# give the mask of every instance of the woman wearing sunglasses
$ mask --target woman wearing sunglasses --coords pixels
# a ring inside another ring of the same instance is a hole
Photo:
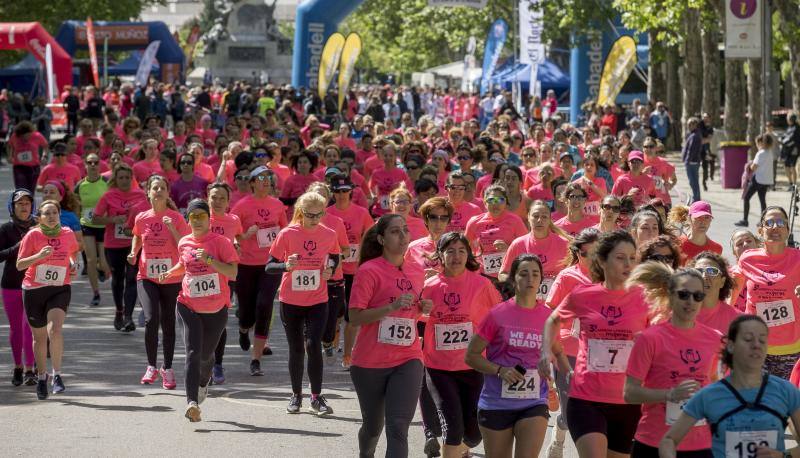
[[[249,330],[254,327],[254,343],[251,355],[250,374],[254,376],[263,376],[260,363],[263,354],[272,354],[268,341],[273,311],[273,302],[281,279],[279,274],[266,273],[265,267],[269,258],[269,250],[276,238],[279,231],[287,226],[286,208],[280,200],[272,197],[276,177],[268,167],[260,166],[250,172],[250,184],[253,194],[245,197],[238,201],[230,213],[238,216],[245,231],[240,237],[241,260],[236,281],[236,290],[238,301],[239,343],[242,350],[247,351],[251,349]]]
[[[596,246],[600,233],[596,228],[588,228],[581,231],[569,244],[568,266],[559,272],[547,297],[544,301],[551,309],[555,309],[569,293],[579,286],[588,285],[592,283],[591,275],[589,270],[592,252]],[[568,401],[569,380],[567,372],[560,370],[555,373],[555,382],[561,409],[548,449],[547,456],[554,456],[563,455],[564,442],[568,428],[567,423],[566,408]],[[580,331],[579,321],[563,324],[559,333],[559,339],[564,352],[571,367],[575,366],[578,350],[578,335]]]
[[[181,288],[181,279],[177,277],[164,282],[159,281],[160,275],[173,267],[178,262],[178,244],[181,238],[190,232],[189,227],[169,197],[170,187],[165,177],[154,175],[149,178],[145,187],[152,208],[136,215],[132,230],[133,234],[131,249],[127,259],[128,263],[135,267],[138,263],[137,284],[137,296],[144,312],[145,322],[145,346],[147,361],[146,370],[139,383],[146,385],[154,384],[161,375],[163,389],[174,390],[176,386],[174,371],[172,367],[175,343],[175,303]],[[164,359],[162,367],[158,369],[156,365],[159,339],[159,325],[161,328]]]
[[[692,395],[715,379],[718,366],[716,357],[720,350],[722,333],[702,324],[699,318],[706,295],[704,279],[696,269],[679,269],[674,271],[663,263],[647,262],[636,267],[627,281],[628,286],[643,286],[648,298],[653,325],[641,332],[632,348],[625,373],[624,400],[630,404],[641,404],[641,417],[635,432],[632,456],[658,456],[658,447],[669,427],[677,421],[682,407]],[[692,426],[677,448],[677,456],[711,457],[711,433],[707,425],[700,423]]]
[[[660,235],[654,238],[637,247],[637,252],[638,263],[643,263],[649,261],[655,261],[660,262],[676,270],[680,265],[680,251],[673,237],[666,235]]]
[[[386,213],[390,213],[390,206],[389,197],[390,193],[402,183],[406,184],[406,189],[413,189],[413,185],[409,179],[405,171],[397,167],[397,147],[393,142],[389,141],[380,149],[380,156],[382,160],[382,167],[377,167],[372,174],[369,180],[369,187],[374,197],[374,202],[371,208],[371,213],[374,217],[378,217]]]
[[[180,155],[178,163],[180,170],[180,175],[178,179],[171,182],[170,196],[181,213],[185,214],[189,201],[196,199],[205,199],[207,195],[208,182],[199,176],[195,174],[195,159],[193,155],[189,153],[184,153]]]
[[[607,194],[602,200],[600,204],[599,217],[599,222],[594,227],[598,229],[601,232],[610,232],[620,228],[618,224],[621,208],[620,200],[612,194]]]
[[[473,217],[482,213],[480,208],[464,199],[465,195],[466,187],[462,172],[456,171],[449,175],[445,188],[447,191],[447,197],[454,210],[446,231],[451,231],[463,233],[469,220]]]
[[[731,249],[737,262],[730,266],[730,273],[734,280],[735,285],[728,303],[740,312],[744,312],[746,308],[747,287],[745,279],[741,276],[741,271],[738,266],[738,260],[744,252],[748,250],[762,247],[763,245],[756,235],[747,229],[735,229],[731,236],[730,243]]]
[[[390,213],[403,216],[409,229],[409,236],[411,241],[417,240],[426,236],[428,231],[422,219],[410,215],[413,205],[413,198],[411,194],[403,185],[393,190],[389,195],[390,209]]]
[[[747,287],[746,313],[757,315],[763,319],[769,328],[769,346],[764,368],[773,375],[788,379],[794,364],[800,357],[800,325],[797,321],[800,316],[800,303],[797,294],[800,283],[800,250],[786,246],[789,235],[788,215],[782,207],[770,206],[761,215],[758,232],[764,243],[764,247],[746,251],[737,261]]]
[[[510,212],[507,207],[508,197],[506,189],[499,185],[491,185],[484,192],[484,201],[488,211],[470,219],[466,227],[465,234],[475,252],[483,274],[490,277],[496,278],[500,270],[506,251],[513,240],[525,235],[528,231],[523,221],[515,214]]]
[[[230,208],[232,208],[242,199],[247,196],[252,195],[253,192],[250,183],[250,169],[246,166],[242,166],[236,171],[235,178],[235,187],[231,194],[230,203]]]
[[[741,313],[727,303],[735,283],[729,272],[730,268],[725,258],[716,253],[706,251],[699,254],[686,265],[696,269],[702,274],[706,296],[703,302],[697,321],[724,334],[733,320]]]
[[[184,372],[187,404],[184,416],[191,422],[201,421],[200,406],[207,396],[214,360],[214,352],[227,323],[228,309],[231,305],[228,281],[236,277],[239,258],[233,245],[228,238],[210,231],[210,210],[207,202],[197,199],[189,203],[187,213],[191,234],[182,238],[178,244],[178,262],[159,276],[159,283],[167,283],[174,278],[182,278],[181,289],[177,299],[176,309],[183,326],[186,355]]]
[[[294,414],[299,412],[302,402],[303,365],[307,352],[308,362],[308,374],[311,387],[311,411],[319,416],[334,413],[321,394],[323,374],[322,345],[321,341],[328,314],[328,289],[326,285],[339,264],[341,248],[335,231],[321,224],[328,200],[316,192],[307,192],[298,198],[291,223],[279,232],[269,251],[270,259],[265,269],[271,274],[282,274],[279,293],[280,315],[286,334],[289,350],[288,364],[293,394],[287,407],[287,413]]]
[[[585,215],[584,210],[588,197],[587,191],[578,183],[573,182],[566,186],[563,193],[563,199],[567,201],[568,205],[567,210],[567,215],[560,219],[555,221],[555,225],[560,228],[569,235],[574,237],[584,229],[596,225],[599,221],[599,217],[595,216]]]
[[[81,204],[81,216],[80,220],[84,251],[86,258],[86,270],[93,295],[90,305],[95,306],[100,305],[99,282],[99,270],[102,274],[102,279],[112,276],[106,261],[104,241],[104,226],[92,223],[95,208],[99,200],[108,189],[108,182],[100,176],[100,157],[96,154],[90,154],[85,159],[86,177],[78,182],[74,190]]]

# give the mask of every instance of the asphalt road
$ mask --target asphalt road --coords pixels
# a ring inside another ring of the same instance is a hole
[[[179,384],[175,391],[165,391],[160,385],[143,386],[138,383],[146,365],[142,329],[125,335],[112,328],[113,312],[109,282],[102,284],[102,306],[89,308],[90,290],[85,276],[74,282],[73,299],[65,325],[65,355],[62,370],[67,391],[38,402],[33,387],[13,387],[10,382],[12,365],[5,314],[0,319],[0,413],[6,446],[0,455],[124,456],[189,455],[224,456],[231,453],[277,457],[303,457],[358,456],[357,432],[361,422],[358,402],[347,372],[341,369],[339,356],[326,360],[324,392],[335,413],[325,419],[310,414],[288,415],[284,410],[290,394],[285,337],[279,321],[274,319],[272,344],[275,354],[262,360],[265,377],[251,377],[248,372],[249,355],[237,347],[235,317],[228,321],[229,339],[225,361],[227,383],[212,387],[203,408],[203,422],[191,424],[182,416],[185,403],[182,387],[184,351],[180,329],[174,364]],[[712,202],[715,218],[709,234],[723,245],[729,258],[728,239],[735,221],[741,218],[741,198],[738,190],[722,190],[715,181],[705,198]],[[424,438],[418,414],[409,432],[410,456],[421,457]],[[13,187],[9,167],[0,169],[0,202],[4,203]],[[788,193],[768,193],[769,204],[788,205]],[[686,195],[686,177],[680,169],[676,199]],[[565,456],[577,456],[573,444],[568,440]],[[385,449],[385,438],[381,439],[377,456],[382,456]],[[482,456],[482,447],[477,447],[474,455]]]

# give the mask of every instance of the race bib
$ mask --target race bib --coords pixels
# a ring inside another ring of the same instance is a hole
[[[38,283],[51,286],[63,286],[66,279],[67,271],[65,266],[56,266],[44,264],[41,264],[36,267],[35,280]]]
[[[624,373],[626,369],[628,360],[634,343],[634,341],[622,340],[588,339],[588,370],[592,372],[609,373]]]
[[[127,240],[132,239],[132,236],[126,234],[126,227],[124,223],[116,223],[114,226],[114,237],[121,240],[123,239]]]
[[[94,214],[94,209],[92,208],[86,208],[82,210],[82,218],[87,222],[85,223],[90,224],[93,218]]]
[[[571,328],[571,336],[575,338],[579,338],[580,334],[580,320],[576,318],[573,321]]]
[[[220,294],[220,281],[218,273],[213,273],[211,274],[194,276],[188,277],[188,283],[189,297],[196,298],[212,296]]]
[[[256,234],[259,248],[266,248],[271,247],[275,240],[280,229],[276,226],[267,228],[259,229]]]
[[[389,196],[387,195],[383,195],[379,197],[379,202],[381,209],[385,210],[389,210]]]
[[[764,318],[768,327],[780,326],[786,324],[793,323],[795,320],[794,308],[791,300],[781,300],[756,303],[757,315],[758,315]]]
[[[343,262],[351,263],[356,262],[358,262],[358,260],[360,252],[360,245],[356,244],[350,244],[349,246],[350,250],[350,254],[345,258]]]
[[[666,192],[665,184],[663,178],[659,176],[653,176],[654,184],[655,188],[659,191],[664,192]]]
[[[378,337],[378,342],[386,344],[402,346],[411,346],[416,338],[415,327],[415,320],[409,318],[389,317],[385,317],[380,321]]]
[[[154,279],[158,279],[161,274],[167,272],[172,266],[172,260],[168,258],[162,259],[146,259],[146,272],[147,278]]]
[[[473,326],[471,322],[466,323],[444,324],[435,324],[435,337],[437,350],[457,350],[466,349],[472,336],[473,330]]]
[[[665,421],[666,425],[670,426],[675,423],[678,419],[682,411],[683,406],[688,402],[688,399],[681,401],[675,402],[667,401],[666,404]],[[705,419],[701,419],[694,424],[694,426],[704,426],[708,423]]]
[[[33,159],[33,152],[29,151],[22,151],[17,154],[17,158],[18,162],[31,162]]]
[[[777,448],[777,431],[726,431],[725,436],[725,456],[728,458],[755,458],[758,447]]]
[[[587,202],[584,207],[584,214],[588,216],[592,216],[599,215],[600,209],[600,202],[598,201],[595,201],[591,202]]]
[[[293,270],[291,273],[291,287],[292,291],[313,291],[319,289],[321,277],[319,270]]]
[[[551,277],[543,278],[537,293],[537,299],[545,300],[551,289],[555,279]]]
[[[504,256],[504,252],[499,252],[497,253],[486,254],[482,256],[484,273],[489,274],[495,274],[499,273]]]
[[[504,380],[502,381],[501,398],[522,399],[538,399],[540,396],[540,380],[536,370],[527,370],[524,381],[520,382],[515,382],[511,384]]]

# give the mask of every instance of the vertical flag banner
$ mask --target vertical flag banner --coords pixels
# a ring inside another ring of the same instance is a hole
[[[530,82],[529,93],[532,95],[540,95],[540,86],[537,80],[538,72],[538,65],[544,62],[545,58],[545,46],[542,41],[543,23],[543,11],[539,0],[520,0],[519,5],[519,15],[520,63],[530,65]]]
[[[186,56],[186,63],[185,68],[187,69],[191,68],[192,63],[193,59],[193,54],[200,37],[201,33],[200,29],[199,24],[194,24],[191,29],[184,46],[184,52]]]
[[[725,50],[725,58],[741,59],[746,58],[762,58],[762,48],[763,0],[724,0],[726,13]]]
[[[318,93],[320,98],[324,98],[327,92],[329,86],[339,65],[343,48],[346,40],[344,36],[340,33],[336,32],[330,36],[324,46],[320,59],[318,81]]]
[[[148,79],[160,44],[160,40],[157,40],[150,43],[142,55],[136,75],[135,83],[143,88],[147,86]]]
[[[491,26],[486,41],[484,49],[483,71],[481,81],[480,94],[483,95],[488,91],[492,75],[495,69],[507,37],[508,33],[508,24],[502,19],[497,19]]]
[[[350,84],[355,69],[355,65],[362,49],[362,41],[359,35],[355,33],[350,33],[347,37],[342,49],[339,69],[338,82],[338,107],[341,112],[345,94]]]
[[[476,40],[474,36],[470,36],[468,40],[467,49],[464,58],[464,64],[462,72],[462,79],[461,92],[472,92],[472,81],[470,81],[470,70],[475,67],[475,53],[477,45]]]
[[[47,91],[47,103],[53,103],[55,96],[55,91],[54,86],[55,84],[53,71],[52,46],[48,43],[45,49],[45,59]]]
[[[636,44],[634,40],[631,36],[622,36],[614,42],[606,59],[600,81],[600,85],[598,95],[597,105],[601,106],[612,105],[628,78],[637,62]]]
[[[91,68],[95,86],[99,88],[100,87],[100,83],[96,45],[93,23],[91,17],[87,17],[86,24],[87,42],[89,51]]]

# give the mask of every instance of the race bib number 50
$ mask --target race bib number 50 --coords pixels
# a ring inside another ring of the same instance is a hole
[[[51,286],[63,286],[66,278],[66,267],[62,266],[56,266],[44,264],[41,264],[36,267],[35,280],[38,283]]]

